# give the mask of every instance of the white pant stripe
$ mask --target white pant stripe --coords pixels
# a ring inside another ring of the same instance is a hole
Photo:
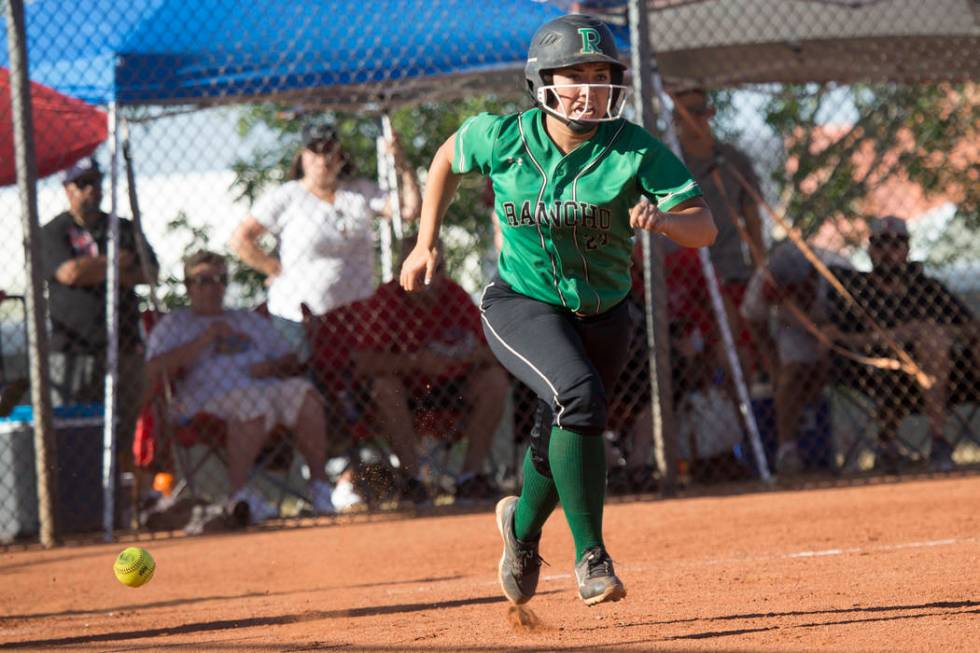
[[[553,394],[553,404],[559,408],[555,416],[555,420],[558,427],[562,429],[561,418],[565,407],[559,403],[557,390],[548,378],[524,356],[519,353],[503,340],[492,326],[484,313],[481,317],[487,328],[492,334],[506,349],[523,362],[548,385]],[[483,312],[481,306],[481,313]]]

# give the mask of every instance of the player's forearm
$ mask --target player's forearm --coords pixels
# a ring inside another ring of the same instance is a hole
[[[709,246],[714,243],[717,231],[710,209],[706,206],[691,206],[686,208],[673,209],[667,212],[667,218],[659,231],[678,244],[685,247],[696,248]]]
[[[432,249],[437,241],[439,230],[442,220],[458,189],[461,176],[452,172],[451,163],[454,144],[454,138],[450,137],[438,150],[429,169],[423,198],[418,236],[418,245],[426,249]]]

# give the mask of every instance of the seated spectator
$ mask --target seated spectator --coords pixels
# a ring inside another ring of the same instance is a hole
[[[788,475],[801,471],[803,458],[797,447],[798,430],[804,408],[819,396],[826,382],[829,358],[827,348],[798,318],[789,305],[793,305],[815,326],[825,325],[828,319],[828,284],[793,242],[783,242],[772,251],[767,268],[757,270],[750,281],[740,310],[749,325],[762,352],[762,362],[772,382],[778,444],[775,465],[777,474]]]
[[[900,422],[908,414],[917,410],[920,401],[929,425],[930,449],[928,459],[930,468],[935,471],[947,471],[953,468],[953,449],[944,434],[951,392],[958,389],[951,381],[953,366],[952,346],[958,335],[965,333],[975,337],[976,323],[970,310],[938,281],[926,275],[920,264],[909,260],[909,234],[904,220],[893,215],[872,221],[868,249],[873,268],[870,273],[851,275],[844,280],[856,300],[887,333],[906,350],[921,369],[933,379],[932,387],[921,388],[913,376],[903,372],[863,366],[850,369],[846,380],[876,403],[879,432],[875,467],[894,474],[909,462],[896,437]],[[836,340],[869,356],[895,357],[895,353],[863,317],[846,305],[838,310]]]
[[[152,330],[147,353],[149,379],[152,384],[164,376],[176,380],[174,410],[185,419],[202,411],[228,421],[226,446],[230,494],[228,509],[238,511],[244,504],[253,523],[276,516],[277,511],[255,489],[246,486],[250,469],[277,424],[289,428],[311,472],[310,491],[315,513],[333,514],[332,489],[325,475],[327,437],[322,399],[308,379],[297,375],[301,370],[289,344],[265,317],[250,311],[224,309],[223,304],[228,278],[225,260],[220,254],[200,250],[185,260],[184,274],[191,307],[168,314]]]
[[[502,415],[509,384],[507,376],[495,360],[484,340],[478,308],[463,288],[446,276],[441,263],[425,291],[410,294],[405,292],[396,279],[380,286],[364,304],[362,334],[354,359],[358,373],[367,379],[376,415],[399,461],[404,477],[402,498],[419,503],[428,500],[428,492],[419,478],[419,463],[413,414],[434,410],[456,409],[465,416],[466,453],[456,485],[456,499],[493,499],[498,492],[492,481],[483,474],[483,467]],[[402,257],[412,251],[416,239],[408,238],[402,244]]]
[[[697,483],[725,482],[741,480],[749,477],[752,471],[735,450],[744,440],[744,434],[737,404],[732,400],[724,386],[724,379],[705,354],[694,354],[692,361],[702,363],[691,367],[690,389],[683,397],[677,409],[677,434],[678,450],[682,458],[687,460],[690,478]]]

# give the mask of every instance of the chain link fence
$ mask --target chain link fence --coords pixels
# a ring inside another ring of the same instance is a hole
[[[34,272],[46,288],[56,457],[54,515],[60,535],[100,531],[105,513],[105,378],[116,379],[114,524],[122,528],[207,530],[337,509],[359,511],[485,501],[519,486],[520,461],[532,430],[547,424],[547,410],[492,359],[479,324],[479,293],[495,272],[497,219],[486,179],[465,177],[443,228],[444,268],[422,296],[409,299],[396,286],[403,241],[414,234],[428,162],[463,119],[482,111],[509,113],[529,108],[522,71],[530,36],[540,24],[568,10],[602,14],[629,49],[626,3],[411,1],[305,3],[237,2],[81,1],[68,11],[62,3],[38,0],[25,6],[42,256]],[[630,361],[610,395],[608,493],[655,493],[668,479],[690,488],[774,476],[781,481],[975,469],[980,459],[978,177],[978,35],[976,3],[965,1],[744,1],[653,0],[643,5],[668,96],[656,132],[674,131],[720,227],[710,258],[719,291],[715,302],[698,253],[654,239],[652,282],[664,281],[652,309],[665,317],[669,363],[661,367],[659,411],[652,401],[642,248],[635,251]],[[26,323],[31,268],[25,259],[12,143],[11,102],[0,105],[1,212],[8,236],[0,245],[0,542],[33,541],[39,526]],[[116,325],[106,328],[106,293],[118,282]]]

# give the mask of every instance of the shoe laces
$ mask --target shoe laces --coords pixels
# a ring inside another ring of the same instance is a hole
[[[517,539],[516,555],[517,563],[522,573],[529,568],[539,566],[543,563],[550,566],[544,559],[540,557],[537,542],[524,542]]]
[[[601,577],[605,577],[613,575],[612,560],[603,549],[597,547],[587,551],[585,555],[587,562],[587,578]]]

